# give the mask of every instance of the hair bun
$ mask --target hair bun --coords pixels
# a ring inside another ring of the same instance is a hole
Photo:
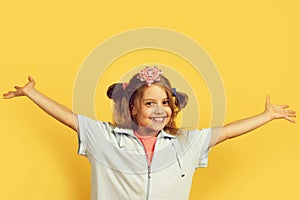
[[[123,90],[123,85],[120,83],[115,83],[111,85],[110,85],[108,89],[107,88],[107,93],[106,93],[108,97],[109,98],[115,100],[122,98],[123,94],[122,96]]]
[[[176,95],[176,101],[175,103],[176,105],[179,109],[179,111],[183,109],[187,105],[188,99],[188,97],[185,93],[179,92],[177,90]]]

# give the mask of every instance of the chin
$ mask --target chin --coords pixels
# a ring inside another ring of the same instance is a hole
[[[167,124],[162,124],[164,125],[152,125],[148,128],[150,128],[154,131],[160,132],[159,131],[163,130],[166,125]]]

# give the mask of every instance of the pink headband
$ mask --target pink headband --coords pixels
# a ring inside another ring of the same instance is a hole
[[[137,77],[140,81],[144,81],[146,82],[148,86],[152,86],[150,85],[155,81],[160,81],[160,79],[159,75],[162,73],[160,69],[159,70],[156,66],[152,68],[151,68],[148,66],[146,66],[146,68],[142,70],[138,76]]]

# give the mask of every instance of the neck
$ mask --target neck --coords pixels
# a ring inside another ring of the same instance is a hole
[[[156,137],[160,131],[157,131],[146,128],[143,128],[139,127],[139,128],[135,130],[140,136],[143,136]]]

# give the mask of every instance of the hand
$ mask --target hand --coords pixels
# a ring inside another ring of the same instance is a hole
[[[34,79],[30,76],[28,78],[29,82],[24,86],[22,87],[18,86],[14,86],[14,89],[15,87],[16,91],[9,91],[8,93],[4,93],[3,96],[4,99],[6,99],[22,96],[26,96],[27,91],[32,90],[30,89],[34,89],[35,83]]]
[[[270,103],[270,96],[267,96],[266,98],[265,109],[265,113],[266,113],[270,114],[271,118],[272,119],[276,119],[283,118],[293,123],[295,123],[295,120],[292,118],[296,117],[296,112],[293,110],[288,110],[286,109],[290,106],[286,105],[274,105]]]

